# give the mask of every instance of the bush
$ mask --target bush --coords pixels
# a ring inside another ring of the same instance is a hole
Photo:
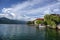
[[[43,23],[43,21],[41,20],[36,20],[36,23],[39,24]]]

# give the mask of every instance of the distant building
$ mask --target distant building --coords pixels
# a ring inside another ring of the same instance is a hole
[[[36,20],[40,20],[44,21],[44,18],[36,18],[38,19],[34,20],[34,24],[38,24],[36,22]]]

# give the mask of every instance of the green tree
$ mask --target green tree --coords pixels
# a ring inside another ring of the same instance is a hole
[[[43,23],[43,21],[41,20],[36,20],[36,23],[39,24]]]
[[[32,21],[28,21],[27,24],[34,24],[34,22]]]
[[[44,18],[45,23],[48,25],[52,26],[52,28],[56,28],[56,26],[59,22],[60,24],[60,17],[56,15],[45,15]]]

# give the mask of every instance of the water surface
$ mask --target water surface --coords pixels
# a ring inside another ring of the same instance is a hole
[[[17,24],[0,24],[0,40],[60,40],[60,31],[49,29],[45,29],[37,28],[34,26],[25,25]]]

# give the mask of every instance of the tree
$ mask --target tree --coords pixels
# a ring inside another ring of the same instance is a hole
[[[36,20],[36,23],[39,24],[43,23],[43,21],[41,20]]]
[[[44,18],[45,24],[52,26],[52,28],[56,28],[56,26],[59,22],[60,24],[60,17],[56,15],[45,15]]]
[[[32,21],[28,21],[27,24],[34,24],[34,22]]]

